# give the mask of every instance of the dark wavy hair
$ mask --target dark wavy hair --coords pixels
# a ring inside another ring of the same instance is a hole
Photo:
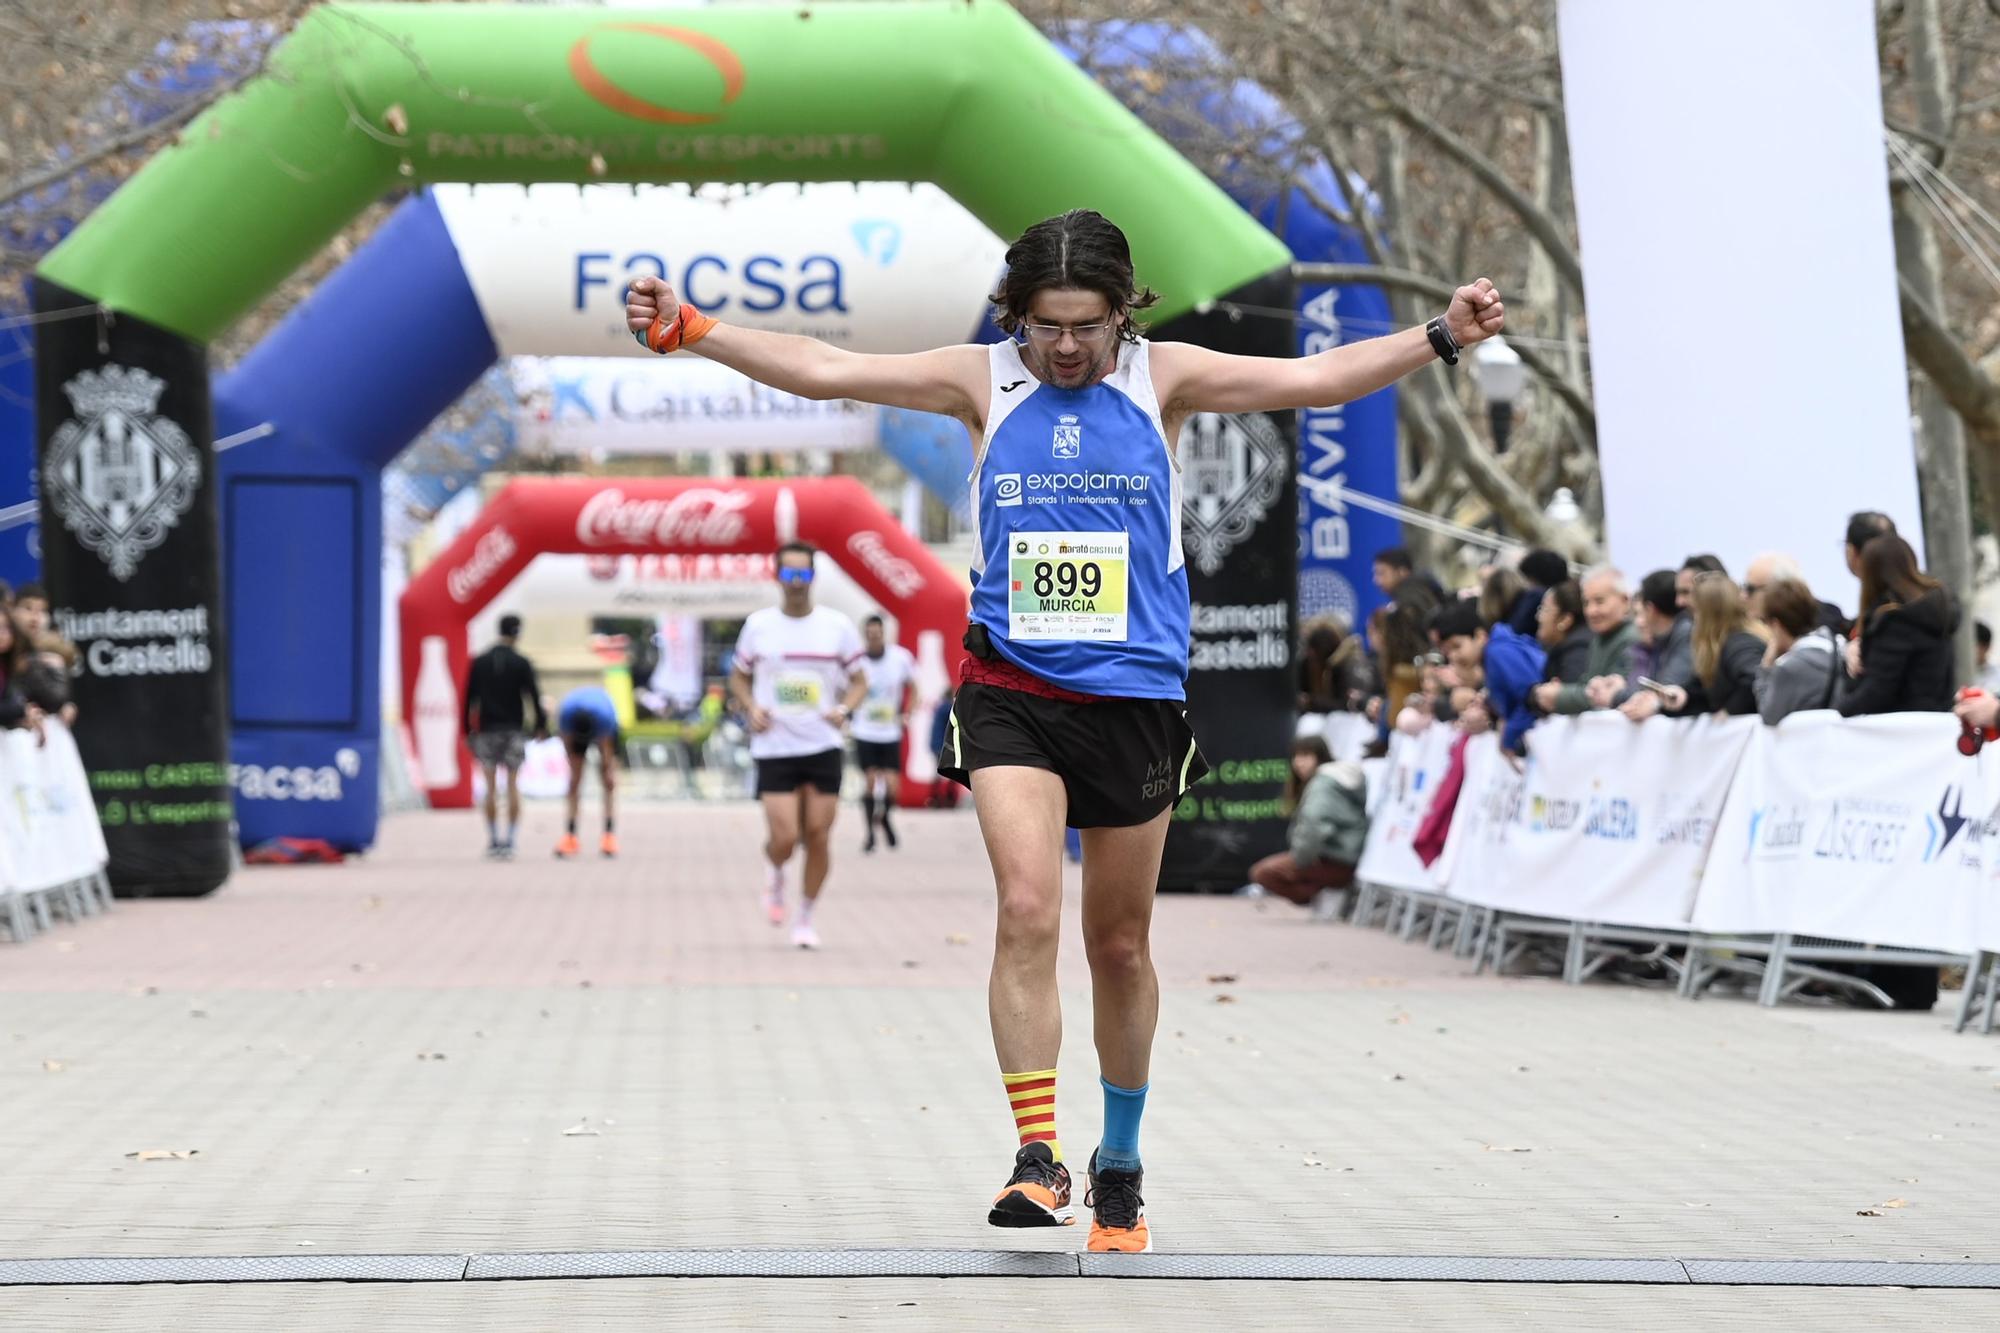
[[[1112,317],[1128,316],[1120,329],[1121,340],[1136,341],[1143,326],[1129,316],[1156,303],[1159,297],[1150,289],[1137,287],[1129,244],[1123,231],[1096,211],[1077,209],[1030,226],[1006,252],[1007,271],[990,299],[996,324],[1010,335],[1017,335],[1026,320],[1029,304],[1040,290],[1075,289],[1102,294],[1111,307]]]

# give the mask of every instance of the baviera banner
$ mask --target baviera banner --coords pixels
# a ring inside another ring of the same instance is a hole
[[[55,611],[54,628],[82,653],[73,686],[77,740],[107,839],[112,887],[122,896],[195,896],[218,888],[229,874],[231,817],[209,380],[204,347],[132,316],[84,314],[43,324],[38,330],[37,423],[43,569]],[[37,312],[88,309],[92,302],[44,280],[34,289]]]
[[[1286,846],[1287,818],[1282,804],[1297,702],[1292,673],[1297,566],[1296,420],[1289,412],[1226,416],[1202,413],[1186,423],[1177,446],[1183,489],[1183,543],[1192,602],[1187,712],[1212,772],[1181,801],[1171,825],[1161,875],[1162,889],[1195,890],[1233,889],[1246,882],[1252,862]],[[1182,341],[1241,355],[1292,356],[1291,320],[1262,313],[1291,306],[1290,276],[1276,274],[1239,288],[1211,310],[1170,321],[1151,332],[1160,341]],[[1234,301],[1259,313],[1237,311]]]

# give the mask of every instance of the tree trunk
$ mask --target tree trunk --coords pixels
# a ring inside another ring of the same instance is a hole
[[[1913,404],[1917,421],[1917,455],[1929,571],[1948,586],[1963,612],[1955,643],[1957,678],[1962,683],[1972,680],[1975,658],[1972,606],[1975,573],[1964,422],[1929,376],[1913,377]],[[1904,14],[1911,55],[1911,73],[1920,130],[1940,143],[1949,140],[1951,98],[1948,66],[1936,0],[1911,0]],[[1899,269],[1915,292],[1931,309],[1942,311],[1942,265],[1931,218],[1923,211],[1923,199],[1912,186],[1898,190],[1893,214]]]

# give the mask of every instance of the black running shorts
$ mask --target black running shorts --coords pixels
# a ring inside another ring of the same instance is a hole
[[[844,767],[842,750],[835,748],[807,755],[760,759],[756,761],[758,795],[793,793],[803,786],[812,786],[822,794],[837,796],[841,789]]]
[[[939,763],[941,775],[968,787],[971,771],[993,766],[1024,766],[1049,770],[1063,779],[1068,795],[1067,825],[1078,828],[1123,827],[1146,823],[1174,804],[1208,769],[1179,701],[1116,698],[1087,703],[1071,702],[969,681],[957,693]]]
[[[854,740],[854,755],[856,767],[864,770],[879,769],[883,770],[900,771],[902,764],[902,745],[900,741],[877,742],[858,739]]]

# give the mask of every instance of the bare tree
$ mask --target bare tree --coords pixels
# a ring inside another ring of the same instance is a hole
[[[1534,375],[1513,450],[1500,458],[1476,427],[1474,387],[1432,371],[1411,379],[1400,396],[1407,500],[1466,519],[1485,511],[1534,534],[1528,513],[1558,483],[1575,491],[1593,520],[1602,523],[1582,281],[1571,195],[1553,0],[1466,0],[1450,6],[1359,0],[1040,0],[1023,7],[1100,66],[1100,77],[1211,171],[1263,174],[1274,190],[1316,155],[1366,198],[1318,202],[1354,224],[1372,251],[1369,267],[1310,270],[1320,280],[1380,281],[1404,324],[1431,313],[1453,282],[1476,271],[1492,275],[1509,294],[1511,339]],[[1919,226],[1910,171],[1896,172],[1905,336],[1926,417],[1927,526],[1955,590],[1970,592],[1965,485],[1950,481],[1952,418],[1972,435],[1971,466],[1988,520],[2000,529],[2000,312],[1985,264],[1963,238],[2000,215],[2000,27],[1995,0],[1884,0],[1879,23],[1887,129],[1906,137],[1948,181],[1938,192],[1962,223],[1941,253],[1929,224]],[[1278,153],[1253,130],[1201,112],[1187,90],[1254,78],[1297,124],[1297,135]],[[1136,76],[1120,73],[1119,34],[1090,23],[1110,16],[1190,26],[1206,35]],[[1987,240],[2000,253],[2000,223]]]

